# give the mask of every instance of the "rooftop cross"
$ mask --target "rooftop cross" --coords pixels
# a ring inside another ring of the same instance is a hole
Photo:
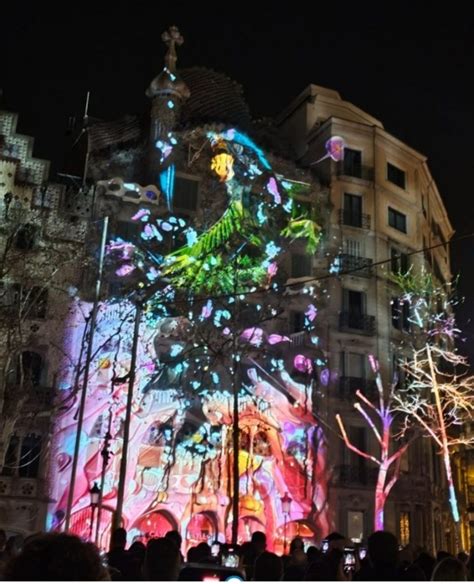
[[[171,73],[175,73],[176,67],[177,56],[175,47],[183,44],[184,40],[177,27],[172,25],[167,31],[163,32],[162,37],[163,42],[168,46],[168,50],[165,56],[165,66]]]

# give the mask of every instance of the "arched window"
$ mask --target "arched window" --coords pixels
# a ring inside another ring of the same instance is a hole
[[[36,478],[38,475],[40,464],[42,439],[40,435],[31,433],[26,435],[25,435],[22,441],[19,462],[19,476],[25,478]]]

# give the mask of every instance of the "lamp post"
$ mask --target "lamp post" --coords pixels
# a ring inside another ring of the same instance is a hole
[[[89,323],[89,330],[87,336],[87,349],[83,375],[83,383],[80,391],[79,406],[77,417],[77,425],[72,463],[71,473],[64,526],[64,531],[69,532],[73,506],[78,463],[80,454],[87,394],[88,391],[89,375],[90,368],[93,357],[93,349],[96,324],[101,294],[102,284],[102,278],[104,266],[108,231],[109,218],[107,215],[103,221],[99,262],[96,283],[94,300]]]
[[[88,539],[92,541],[93,527],[94,523],[95,511],[99,502],[100,494],[100,489],[97,484],[95,481],[93,485],[89,492],[90,496],[91,514],[90,530]]]
[[[141,298],[137,298],[135,305],[136,307],[135,312],[134,327],[131,352],[130,369],[126,377],[128,378],[128,386],[122,445],[122,449],[117,490],[117,500],[115,512],[113,516],[112,527],[113,531],[121,526],[122,522],[122,515],[125,493],[128,458],[128,451],[132,413],[132,409],[136,371],[137,353],[140,327],[143,308],[143,302]]]
[[[470,544],[471,548],[472,547],[474,546],[474,505],[472,504],[467,508],[467,512],[469,524]]]
[[[108,429],[104,437],[103,447],[100,453],[102,457],[102,467],[101,472],[98,504],[95,539],[95,544],[99,546],[100,528],[102,515],[105,478],[107,467],[111,456],[110,447],[110,442],[112,438],[111,433],[112,412],[110,408],[109,413]]]
[[[282,510],[284,515],[284,555],[286,555],[287,549],[287,524],[289,515],[291,510],[291,506],[292,500],[289,496],[287,492],[281,499]]]

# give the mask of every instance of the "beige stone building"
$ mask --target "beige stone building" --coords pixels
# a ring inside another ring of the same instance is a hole
[[[405,269],[413,264],[415,269],[425,265],[441,283],[451,280],[449,243],[453,230],[425,157],[386,131],[381,122],[342,98],[336,91],[310,84],[280,115],[277,122],[283,136],[290,141],[301,164],[310,165],[325,156],[325,141],[334,136],[342,137],[346,145],[344,161],[335,162],[329,158],[311,166],[329,191],[329,216],[322,252],[316,259],[312,274],[319,275],[332,271],[335,276],[327,281],[328,304],[321,316],[324,323],[323,345],[328,352],[332,377],[330,387],[319,403],[329,423],[334,422],[335,412],[340,412],[346,421],[350,437],[357,446],[375,452],[376,445],[371,430],[352,407],[355,389],[362,389],[369,397],[375,387],[366,355],[374,354],[380,361],[384,383],[390,383],[398,357],[403,350],[403,341],[410,332],[409,317],[396,304],[397,290],[387,277],[391,270]],[[403,458],[401,478],[388,500],[386,511],[386,528],[396,533],[402,543],[425,543],[434,549],[453,549],[456,535],[449,519],[447,495],[438,457],[427,440],[418,440]],[[372,531],[374,486],[376,468],[346,448],[333,434],[329,439],[329,458],[334,464],[329,497],[336,527],[351,537],[364,539]],[[351,273],[337,276],[338,271]],[[435,246],[432,250],[420,251]]]
[[[53,399],[58,389],[56,381],[67,356],[63,350],[67,336],[69,310],[82,278],[82,248],[86,226],[79,210],[65,206],[66,189],[63,185],[48,183],[50,162],[33,157],[33,138],[16,132],[18,115],[0,110],[0,424],[0,527],[11,533],[27,534],[44,528],[48,498],[48,457],[52,414],[61,404]]]

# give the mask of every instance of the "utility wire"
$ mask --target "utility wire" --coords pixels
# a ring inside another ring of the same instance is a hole
[[[298,280],[298,282],[282,284],[278,289],[282,290],[294,288],[299,288],[303,285],[314,283],[363,271],[366,268],[371,268],[390,263],[395,259],[398,259],[402,256],[398,255],[371,264],[368,266],[358,267],[351,269],[307,278]],[[235,294],[225,294],[209,296],[193,296],[193,302],[212,300],[220,300],[242,295],[248,296],[267,293],[271,290],[271,287],[261,287],[255,290],[250,289],[247,291],[240,291]],[[443,242],[406,253],[405,255],[409,257],[435,249],[439,247],[470,238],[474,238],[474,232],[454,237],[448,242]],[[173,304],[188,303],[189,300],[182,299],[171,302],[164,302],[161,304]]]

